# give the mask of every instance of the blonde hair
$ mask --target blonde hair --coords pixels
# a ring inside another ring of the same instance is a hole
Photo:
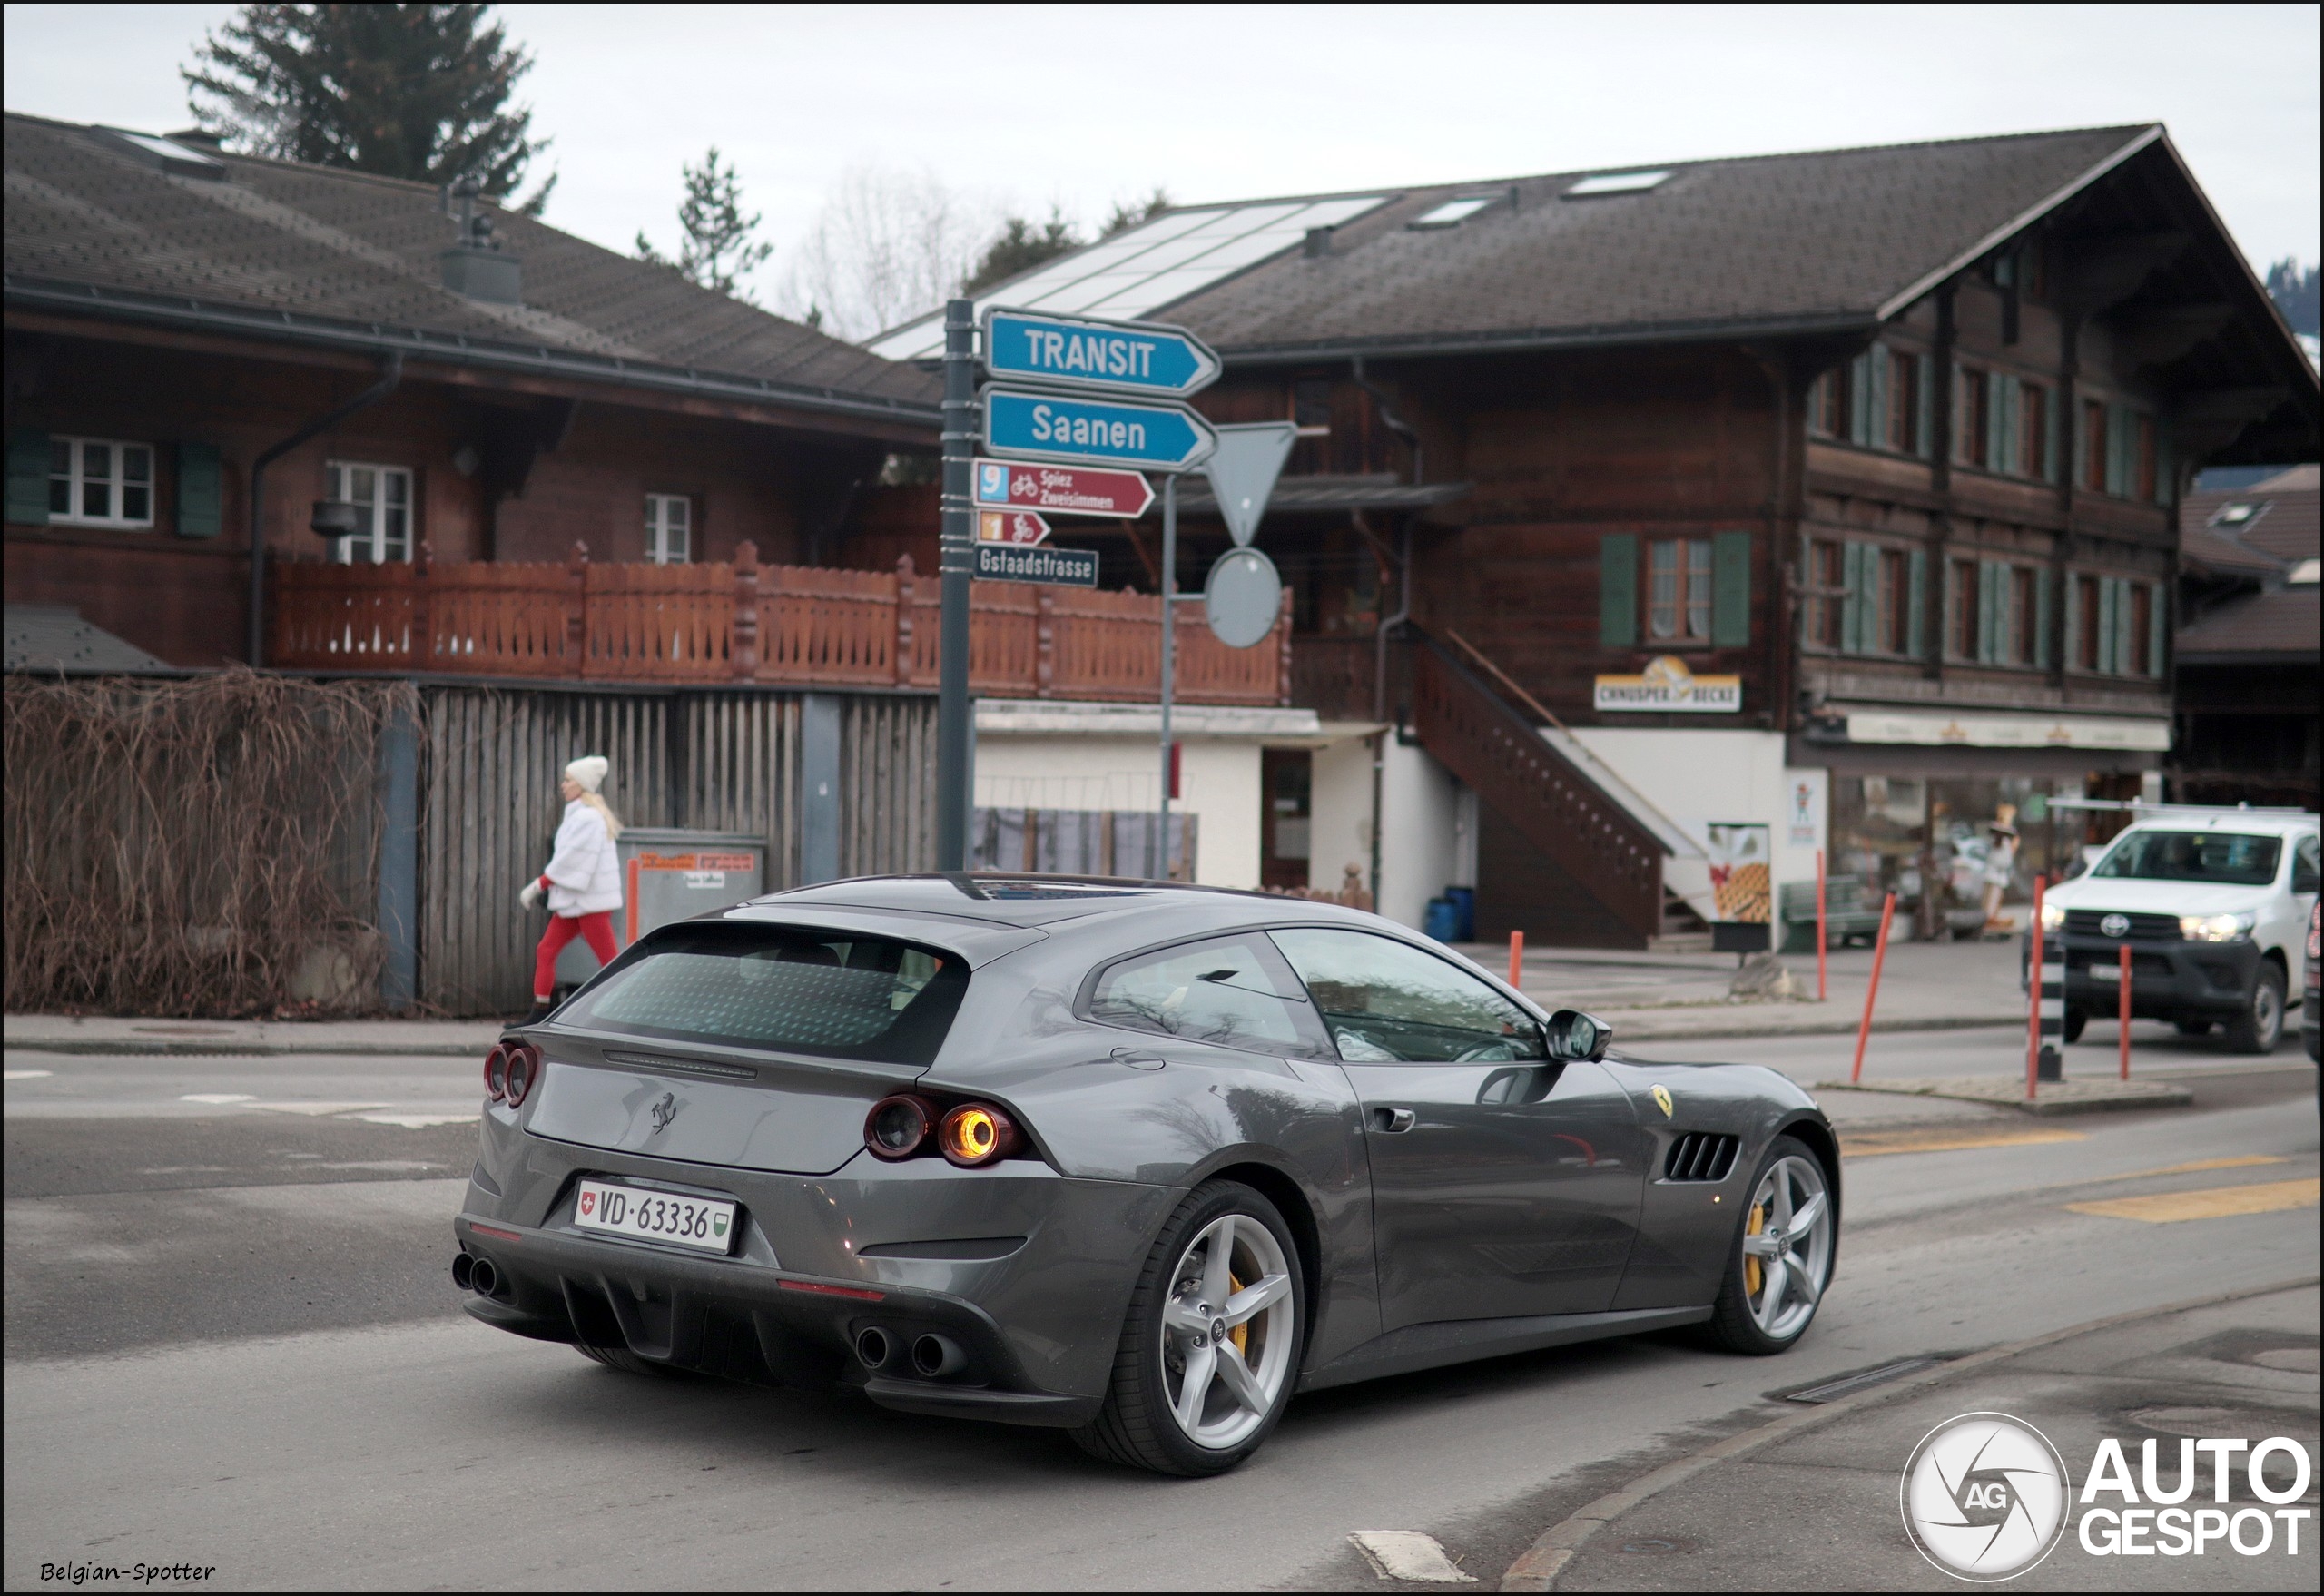
[[[578,797],[577,801],[599,813],[605,823],[610,838],[617,841],[624,828],[622,823],[599,793],[585,791]]]

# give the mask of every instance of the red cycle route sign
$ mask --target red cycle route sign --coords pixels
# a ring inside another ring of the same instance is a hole
[[[973,462],[974,503],[980,508],[997,507],[1060,514],[1137,518],[1152,504],[1155,495],[1144,474],[1136,471],[978,459]]]
[[[1034,511],[980,509],[978,514],[980,541],[1029,546],[1044,543],[1052,529],[1046,518]]]

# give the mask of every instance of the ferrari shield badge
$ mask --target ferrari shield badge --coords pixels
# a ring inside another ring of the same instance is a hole
[[[1673,1099],[1667,1089],[1659,1084],[1651,1086],[1651,1096],[1667,1118],[1672,1117],[1674,1110]]]

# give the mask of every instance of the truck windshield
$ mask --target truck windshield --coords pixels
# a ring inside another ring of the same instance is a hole
[[[963,996],[968,978],[967,961],[957,955],[886,939],[798,928],[711,923],[670,928],[655,935],[641,960],[615,971],[558,1014],[559,1022],[642,1035],[707,1041],[890,1063],[924,1065],[932,1061]]]
[[[2282,851],[2280,837],[2204,832],[2156,831],[2135,831],[2122,840],[2092,872],[2095,877],[2188,882],[2226,885],[2263,886],[2273,882]]]

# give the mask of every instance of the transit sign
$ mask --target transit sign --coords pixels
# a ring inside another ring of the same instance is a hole
[[[1035,512],[984,509],[978,513],[978,536],[980,542],[1034,547],[1045,542],[1052,530],[1049,522]]]
[[[979,542],[974,546],[974,576],[984,579],[1066,585],[1095,588],[1098,580],[1098,555],[1092,551]]]
[[[1154,493],[1145,476],[1134,471],[1015,463],[978,458],[974,463],[973,494],[978,507],[1013,507],[1050,514],[1076,514],[1134,519],[1141,517],[1153,502]]]
[[[1188,331],[1166,325],[1053,316],[1030,311],[993,309],[983,316],[983,360],[994,377],[1018,379],[1050,386],[1183,398],[1208,386],[1221,375],[1222,365],[1216,354]]]
[[[1218,437],[1209,422],[1185,404],[1169,401],[1136,402],[1079,398],[987,386],[980,392],[983,443],[988,453],[1005,457],[1157,469],[1172,473],[1195,469],[1210,458]]]

